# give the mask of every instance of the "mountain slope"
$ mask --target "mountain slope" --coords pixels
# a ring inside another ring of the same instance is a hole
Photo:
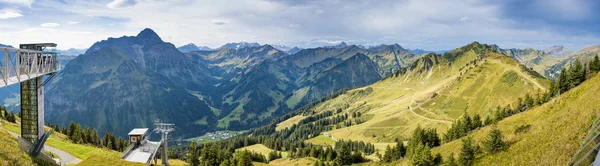
[[[488,108],[493,108],[516,102],[516,98],[521,97],[528,93],[534,94],[545,89],[549,86],[550,81],[529,70],[510,57],[495,51],[491,46],[480,44],[475,42],[442,55],[428,54],[418,59],[410,66],[392,76],[368,86],[351,90],[307,109],[314,110],[316,114],[341,108],[341,112],[332,114],[332,116],[346,113],[351,114],[357,112],[362,113],[361,123],[354,123],[350,126],[334,127],[334,129],[326,132],[338,140],[349,139],[374,143],[382,149],[396,138],[404,139],[409,137],[413,130],[418,126],[436,128],[438,133],[446,131],[454,119],[458,118],[466,113],[471,115],[478,114],[484,117],[489,114]],[[297,121],[307,117],[298,115],[291,118]],[[282,124],[286,124],[285,120]]]
[[[188,76],[197,71],[191,71],[193,66],[177,66],[189,63],[179,59],[182,53],[169,54],[175,48],[169,44],[156,43],[143,47],[138,44],[129,43],[131,47],[112,45],[123,42],[144,40],[144,38],[134,37],[124,37],[125,40],[111,39],[114,43],[97,43],[85,54],[74,59],[47,85],[46,104],[47,122],[64,126],[72,120],[83,125],[97,127],[99,131],[108,130],[122,136],[135,127],[151,127],[154,120],[159,119],[166,122],[175,123],[179,131],[180,136],[189,136],[198,135],[215,127],[216,120],[211,109],[204,100],[190,93],[183,85],[202,85],[204,82],[194,82],[194,78],[200,75]],[[164,64],[153,64],[159,61]],[[184,79],[190,83],[182,83]],[[135,51],[131,48],[139,48]],[[148,48],[154,46],[158,48]]]
[[[510,143],[507,150],[491,155],[486,155],[476,159],[476,165],[568,165],[572,159],[572,155],[580,148],[582,142],[594,120],[600,113],[600,99],[597,94],[600,89],[600,76],[597,75],[557,98],[543,105],[522,113],[507,118],[499,122],[497,126],[501,131],[504,136],[505,141]],[[446,158],[451,152],[458,154],[461,144],[461,140],[456,140],[436,148],[432,149],[433,153],[439,152]],[[479,142],[485,138],[490,130],[489,126],[468,134]],[[529,131],[519,134],[514,134],[517,127],[531,125]]]
[[[185,45],[184,45],[177,48],[180,52],[184,53],[196,51],[200,51],[199,47],[192,43],[190,43]]]
[[[103,48],[112,48],[138,64],[139,66],[158,73],[173,81],[172,82],[178,85],[189,87],[191,89],[199,89],[210,85],[215,82],[212,76],[211,78],[206,66],[195,64],[190,61],[187,56],[177,50],[173,44],[164,42],[152,29],[145,29],[136,36],[127,36],[119,38],[111,38],[96,43],[89,48],[86,52],[86,54],[92,53]]]
[[[591,46],[583,48],[570,54],[565,58],[558,63],[555,64],[545,71],[545,75],[547,75],[551,77],[552,78],[556,78],[563,67],[569,67],[572,62],[573,64],[576,60],[580,60],[583,63],[589,63],[589,62],[594,56],[599,55],[600,55],[600,45],[594,45],[596,46]]]
[[[304,86],[309,89],[308,93],[317,96],[325,96],[334,92],[335,90],[366,86],[381,79],[382,77],[379,72],[377,64],[370,60],[366,55],[358,53],[345,61],[329,69],[324,70],[316,75],[313,80],[308,83]]]

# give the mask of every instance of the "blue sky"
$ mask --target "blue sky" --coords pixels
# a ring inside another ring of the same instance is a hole
[[[563,45],[572,49],[578,49],[586,46],[600,44],[600,3],[595,0],[508,0],[501,1],[481,0],[435,0],[355,1],[335,0],[313,1],[272,1],[250,0],[231,1],[227,0],[213,1],[179,0],[0,0],[0,43],[15,45],[20,43],[43,42],[56,42],[60,49],[73,48],[87,48],[97,41],[103,40],[109,37],[131,36],[146,28],[153,28],[164,40],[179,46],[189,43],[217,47],[229,42],[245,41],[266,44],[282,44],[290,46],[311,47],[336,44],[342,41],[352,44],[372,45],[397,43],[406,48],[418,48],[430,50],[439,50],[452,49],[474,41],[499,45],[504,48],[522,48],[529,47],[542,49],[555,45]]]

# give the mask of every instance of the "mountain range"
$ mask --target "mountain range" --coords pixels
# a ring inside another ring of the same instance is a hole
[[[227,44],[217,50],[199,51],[183,53],[172,44],[164,42],[152,29],[145,29],[136,36],[127,36],[99,41],[94,44],[82,55],[77,57],[67,64],[61,73],[48,84],[46,99],[47,121],[54,124],[65,125],[72,121],[91,126],[97,127],[99,131],[109,130],[123,136],[133,127],[149,127],[155,119],[175,123],[182,137],[196,136],[204,132],[221,129],[240,130],[264,124],[274,118],[341,89],[353,88],[370,84],[408,64],[418,58],[398,45],[383,45],[366,50],[354,45],[336,48],[323,48],[305,49],[291,55],[272,46],[244,42]],[[96,117],[107,117],[93,120]]]
[[[69,48],[71,49],[63,50],[57,50],[55,51],[61,55],[77,56],[85,53],[87,49],[81,49]]]
[[[180,52],[184,53],[196,51],[208,51],[213,50],[209,47],[205,46],[196,46],[195,44],[191,43],[184,45],[177,48]]]
[[[145,29],[137,35],[112,38],[97,42],[88,49],[82,56],[78,56],[65,66],[63,71],[47,85],[47,99],[48,121],[56,124],[65,125],[72,120],[84,125],[95,126],[101,130],[109,130],[123,136],[130,128],[151,126],[154,119],[174,122],[182,132],[182,137],[196,136],[207,131],[222,130],[243,130],[262,125],[273,119],[341,90],[369,85],[389,76],[406,67],[414,67],[414,63],[432,52],[416,54],[415,50],[407,50],[397,44],[373,46],[368,48],[347,44],[343,42],[335,46],[301,49],[280,50],[273,46],[247,42],[229,43],[218,49],[212,50],[196,50],[185,53],[185,47],[198,48],[193,43],[177,49],[173,44],[165,42],[152,29]],[[556,46],[545,50],[525,49],[502,49],[493,44],[488,46],[501,53],[506,54],[529,68],[552,78],[548,73],[562,64],[563,66],[583,55],[592,55],[600,49],[592,47],[571,53],[567,49]],[[102,115],[107,119],[93,120],[88,118]],[[290,54],[292,50],[298,51]]]

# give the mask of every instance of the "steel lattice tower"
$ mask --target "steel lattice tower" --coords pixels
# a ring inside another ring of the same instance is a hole
[[[162,133],[161,136],[161,141],[163,149],[162,162],[163,165],[169,165],[168,160],[168,134],[176,129],[174,129],[174,124],[165,123],[161,123],[160,120],[156,120],[155,123],[156,128],[153,130],[157,133]]]

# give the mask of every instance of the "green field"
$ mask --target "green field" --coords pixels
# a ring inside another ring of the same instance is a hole
[[[336,142],[335,140],[330,137],[322,135],[319,135],[319,136],[303,141],[305,142],[317,145],[328,146],[334,146]]]
[[[242,148],[236,149],[236,151],[245,150],[252,151],[263,154],[266,158],[270,152],[274,151],[274,150],[269,148],[262,144],[254,144],[256,145],[247,146]],[[288,152],[281,152],[283,158],[287,158],[288,154]]]

